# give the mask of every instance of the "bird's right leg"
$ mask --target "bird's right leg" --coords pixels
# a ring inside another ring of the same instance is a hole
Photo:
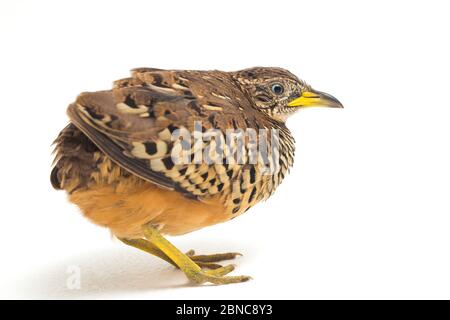
[[[203,271],[200,266],[187,255],[180,251],[160,234],[157,229],[149,224],[143,226],[144,235],[148,241],[149,241],[161,251],[186,274],[189,279],[197,283],[201,283],[208,282],[216,284],[225,284],[242,282],[250,280],[250,277],[246,276],[224,276],[235,269],[233,265],[229,265],[215,269],[216,270]]]
[[[150,242],[146,240],[142,239],[133,239],[119,238],[119,240],[128,245],[149,253],[162,259],[169,263],[178,268],[178,266],[163,252]]]

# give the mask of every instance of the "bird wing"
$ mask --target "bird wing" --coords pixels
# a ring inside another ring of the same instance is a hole
[[[75,103],[69,105],[68,114],[72,122],[113,161],[131,173],[164,188],[178,191],[195,198],[218,193],[230,186],[234,178],[241,174],[242,166],[225,163],[208,164],[204,162],[194,163],[174,161],[173,154],[177,154],[194,159],[193,140],[188,141],[180,139],[172,141],[173,132],[181,134],[191,133],[196,129],[205,132],[209,129],[219,129],[222,133],[227,129],[250,128],[258,129],[259,114],[253,109],[247,96],[236,85],[227,73],[216,71],[211,72],[191,71],[170,71],[148,68],[133,69],[132,77],[116,81],[112,90],[80,94]],[[210,154],[219,149],[229,153],[236,153],[237,147],[224,146],[223,140],[213,138],[203,143],[202,151],[206,150]]]

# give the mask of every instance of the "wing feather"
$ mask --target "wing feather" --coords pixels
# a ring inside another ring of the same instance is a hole
[[[230,76],[224,72],[205,73],[194,71],[185,71],[181,72],[142,68],[133,70],[132,77],[116,81],[112,90],[80,94],[75,103],[69,105],[68,114],[73,124],[77,127],[101,150],[116,163],[129,172],[161,187],[182,192],[193,197],[217,194],[232,184],[232,180],[241,174],[241,166],[193,164],[185,163],[174,163],[171,157],[172,152],[177,145],[172,139],[172,133],[177,129],[185,129],[192,133],[196,121],[200,123],[203,131],[210,129],[219,129],[223,132],[227,129],[251,127],[257,129],[258,116],[243,92],[238,89]],[[211,145],[210,141],[205,143],[204,148]]]

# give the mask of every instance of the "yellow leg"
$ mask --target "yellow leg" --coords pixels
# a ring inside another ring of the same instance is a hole
[[[230,253],[224,254],[205,255],[201,255],[195,256],[195,251],[191,250],[186,253],[198,266],[202,268],[213,269],[217,269],[222,268],[222,265],[214,263],[219,261],[231,259],[241,254]],[[128,245],[136,248],[151,254],[160,258],[171,264],[177,268],[179,267],[163,252],[150,242],[144,239],[133,239],[119,238],[119,240]],[[221,260],[220,257],[225,257]],[[212,259],[208,259],[209,256]]]
[[[119,240],[128,245],[139,249],[158,257],[162,259],[176,267],[178,267],[167,255],[150,242],[143,239],[131,239],[119,238]]]
[[[197,283],[203,283],[208,282],[216,284],[224,284],[244,282],[250,280],[251,278],[247,276],[223,276],[234,270],[234,266],[231,265],[207,271],[203,271],[190,257],[180,251],[167,240],[154,228],[150,225],[145,225],[143,228],[144,234],[147,240],[148,240],[161,251],[184,272],[189,279]]]

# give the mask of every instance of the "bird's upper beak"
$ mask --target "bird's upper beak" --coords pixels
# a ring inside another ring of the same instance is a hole
[[[326,107],[339,108],[343,108],[343,105],[333,96],[323,92],[312,90],[302,92],[301,96],[289,102],[288,105],[290,107],[299,107],[303,108],[310,107]]]

